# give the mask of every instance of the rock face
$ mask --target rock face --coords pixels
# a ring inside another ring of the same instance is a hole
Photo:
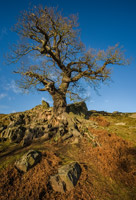
[[[49,103],[43,100],[42,101],[42,106],[46,109],[50,107]]]
[[[76,162],[73,162],[69,164],[63,166],[58,169],[58,174],[55,175],[50,177],[50,183],[53,189],[53,190],[63,193],[67,191],[69,191],[73,189],[76,185],[78,181],[81,174],[81,169],[80,165]]]
[[[1,124],[0,125],[0,137],[1,141],[9,139],[10,142],[13,142],[18,143],[22,141],[23,141],[23,146],[26,146],[30,144],[34,138],[38,138],[43,136],[49,130],[45,127],[47,127],[49,118],[50,118],[52,113],[52,109],[50,107],[49,109],[49,104],[47,102],[43,101],[43,105],[39,105],[32,109],[24,112],[22,113],[16,113],[7,115],[7,119],[3,117],[3,122],[6,121],[6,126],[5,123]]]
[[[9,139],[10,142],[14,142],[17,143],[21,142],[23,147],[31,144],[33,140],[37,139],[42,137],[43,139],[47,140],[54,136],[56,142],[60,139],[60,140],[65,141],[73,137],[80,137],[80,132],[78,124],[79,125],[80,125],[79,121],[71,117],[68,113],[64,113],[63,115],[58,117],[57,120],[60,122],[55,122],[55,118],[52,127],[48,127],[51,125],[52,112],[52,108],[50,108],[48,102],[42,101],[42,105],[39,105],[29,110],[22,113],[16,113],[8,115],[6,120],[6,124],[0,124],[0,140],[3,141]],[[67,112],[72,112],[75,114],[85,117],[88,111],[85,102],[79,102],[67,106]]]
[[[3,137],[1,138],[6,138],[10,139],[11,142],[17,142],[17,143],[21,141],[24,135],[25,129],[25,128],[19,125],[14,127],[10,127],[10,125],[8,128],[3,131],[1,136]]]
[[[88,110],[86,105],[84,101],[80,102],[79,102],[71,104],[67,106],[67,111],[68,113],[71,112],[78,115],[84,115],[85,116],[87,114]]]
[[[41,157],[41,153],[37,151],[31,150],[29,151],[24,155],[22,157],[20,160],[16,161],[15,165],[18,170],[21,171],[26,172],[31,168],[34,166],[40,161]]]

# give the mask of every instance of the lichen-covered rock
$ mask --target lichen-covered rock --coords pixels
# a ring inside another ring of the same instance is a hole
[[[43,100],[42,101],[42,106],[46,109],[50,107],[49,103]]]
[[[72,112],[73,113],[79,115],[86,116],[86,115],[88,111],[86,104],[83,100],[82,102],[79,102],[68,105],[66,110],[67,110],[68,113]]]
[[[10,122],[9,127],[12,127],[24,124],[25,122],[24,117],[26,116],[23,114],[18,114],[15,116],[10,116]]]
[[[58,174],[55,175],[50,177],[50,183],[54,191],[57,191],[63,193],[67,191],[69,191],[73,189],[76,185],[78,181],[81,174],[81,169],[80,165],[76,162],[71,162],[73,163],[70,163],[59,168],[58,170]]]
[[[0,133],[8,127],[4,125],[1,125],[0,128]]]
[[[41,159],[41,153],[37,151],[33,150],[29,150],[26,154],[24,154],[20,160],[16,161],[15,166],[19,171],[27,172],[30,168],[34,167]]]
[[[38,138],[44,135],[45,131],[45,127],[43,125],[39,125],[38,124],[34,125],[34,126],[30,128],[29,132],[31,132],[33,136],[33,138]]]
[[[33,136],[32,131],[31,133],[29,129],[27,129],[25,133],[25,135],[22,141],[23,142],[21,142],[23,147],[30,145],[33,139]]]
[[[62,193],[66,192],[66,183],[62,180],[61,179],[59,175],[57,174],[58,175],[51,176],[50,179],[50,183],[54,191],[61,192]]]
[[[24,136],[25,130],[25,128],[21,126],[16,126],[14,127],[9,127],[2,132],[1,135],[2,138],[6,138],[10,140],[12,142],[17,142],[17,143],[21,141]]]
[[[117,115],[122,113],[118,111],[113,111],[113,114]]]

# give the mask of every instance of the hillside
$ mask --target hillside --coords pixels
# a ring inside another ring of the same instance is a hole
[[[48,122],[50,118],[52,110],[49,105],[43,104],[24,112],[5,115],[4,114],[0,114],[0,200],[11,200],[15,199],[20,200],[36,200],[40,199],[57,200],[135,200],[136,198],[136,113],[124,113],[116,112],[112,113],[93,111],[87,111],[85,104],[82,104],[78,107],[72,106],[67,109],[69,118],[73,120],[77,125],[77,129],[81,135],[76,134],[70,135],[68,129],[66,135],[61,135],[61,130],[59,130],[59,135],[57,129],[49,127]],[[25,172],[18,169],[17,162],[24,155],[32,150],[40,152],[40,156],[38,162]],[[71,163],[76,163],[71,180],[66,180],[58,182],[54,182],[54,176],[60,172],[61,167],[67,166]],[[61,186],[64,181],[66,183],[65,188]],[[55,133],[55,137],[51,136]]]

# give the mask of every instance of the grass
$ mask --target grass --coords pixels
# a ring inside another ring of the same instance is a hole
[[[136,147],[136,118],[131,118],[132,113],[122,113],[120,114],[110,114],[104,115],[104,117],[109,123],[110,121],[110,125],[107,127],[101,127],[104,129],[108,130],[108,132],[115,133],[116,135],[121,137],[126,140],[132,142]],[[124,123],[124,125],[115,125],[118,123]],[[99,114],[99,116],[103,116],[103,114]],[[98,117],[98,114],[97,115]]]
[[[32,143],[33,144],[27,147],[22,147],[21,144],[11,143],[7,140],[8,141],[2,142],[0,144],[0,170],[2,170],[6,168],[8,166],[14,164],[16,160],[17,160],[28,151],[31,149],[36,150],[38,150],[42,152],[43,151],[47,150],[46,146],[45,148],[45,143],[43,142],[37,142],[39,141]]]
[[[69,144],[65,145],[65,144],[58,146],[59,147],[53,146],[55,142],[51,140],[46,142],[39,140],[33,142],[30,146],[26,147],[22,147],[21,144],[10,143],[9,141],[1,142],[0,145],[0,170],[4,169],[8,166],[12,164],[22,156],[26,152],[31,149],[38,150],[42,152],[49,151],[54,151],[56,155],[61,159],[61,165],[68,164],[69,162],[76,161],[80,163],[83,168],[84,164],[82,161],[83,159],[88,168],[85,172],[86,174],[83,173],[83,179],[86,175],[86,180],[82,182],[83,186],[85,185],[86,189],[91,192],[91,195],[95,195],[94,200],[136,200],[136,187],[127,186],[119,180],[115,180],[108,176],[105,177],[104,174],[100,173],[98,169],[96,164],[95,167],[92,159],[91,161],[89,156],[86,160],[84,160],[85,154],[84,149],[80,149],[80,144],[72,144],[74,145]],[[117,114],[94,113],[94,117],[97,116],[103,116],[110,124],[107,126],[97,126],[98,129],[106,130],[110,133],[114,133],[122,138],[127,141],[131,142],[133,147],[136,148],[136,118],[131,118],[131,113]],[[5,115],[0,115],[0,123],[2,120],[5,124],[9,122],[8,121]],[[125,125],[115,125],[121,122]],[[90,145],[92,145],[92,141],[90,136]],[[136,159],[133,154],[132,159]],[[90,156],[91,154],[93,152],[90,152]]]
[[[93,165],[93,163],[89,162],[88,165],[89,166],[88,171],[88,177],[86,181],[86,186],[89,192],[90,182],[93,187],[92,188],[95,192],[96,197],[95,200],[135,200],[136,198],[136,187],[126,186],[118,180],[118,181],[113,180],[111,177],[106,176],[106,177],[99,173],[96,166]]]

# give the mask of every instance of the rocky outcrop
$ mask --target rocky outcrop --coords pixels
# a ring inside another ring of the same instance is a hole
[[[1,141],[4,141],[5,139],[9,139],[9,141],[19,143],[17,142],[21,142],[23,139],[23,146],[30,144],[33,139],[36,138],[42,137],[48,130],[46,128],[48,124],[48,121],[51,117],[52,112],[52,108],[49,108],[49,104],[46,102],[44,102],[43,105],[36,106],[36,107],[30,110],[26,111],[22,113],[16,113],[7,115],[7,117],[5,117],[6,124],[5,126],[4,121],[3,119],[2,124],[0,124],[0,135]],[[46,108],[44,108],[46,103]]]
[[[47,137],[49,140],[49,133],[48,133],[49,131],[48,126],[43,124],[41,125],[37,125],[37,127],[35,123],[35,126],[30,128],[28,127],[26,131],[25,130],[25,135],[21,142],[23,147],[26,146],[30,145],[34,139],[43,138],[45,140],[47,140]]]
[[[23,147],[31,144],[33,140],[37,139],[38,138],[42,138],[43,140],[47,140],[51,138],[52,137],[54,137],[54,141],[64,141],[68,140],[73,143],[73,138],[77,138],[81,137],[84,133],[81,123],[77,118],[83,116],[81,117],[85,117],[88,111],[85,102],[80,102],[72,104],[67,106],[67,112],[66,112],[59,116],[53,118],[52,108],[50,108],[48,103],[44,101],[42,101],[42,105],[39,105],[30,110],[23,112],[11,114],[7,116],[7,121],[6,125],[0,127],[0,135],[1,141],[8,139],[12,142],[21,143]],[[67,113],[71,113],[70,112],[77,115],[76,116],[72,116]]]
[[[6,129],[2,131],[1,137],[3,138],[7,138],[6,139],[8,138],[11,142],[14,142],[19,143],[22,139],[25,133],[25,128],[22,126],[19,125],[17,126],[10,127],[10,126]]]
[[[24,154],[20,160],[16,161],[15,166],[19,171],[26,172],[31,168],[33,167],[40,161],[41,157],[41,153],[37,151],[31,150],[29,151],[25,154]]]
[[[42,106],[46,109],[50,107],[49,103],[43,100],[42,101]]]
[[[3,125],[1,125],[0,128],[0,132],[1,132],[7,128],[7,126]]]
[[[86,115],[88,111],[86,104],[83,100],[82,102],[78,102],[68,105],[66,110],[67,110],[68,113],[72,112],[73,113],[77,115],[86,116]]]
[[[80,166],[77,162],[74,162],[70,163],[59,168],[58,170],[58,174],[55,175],[50,177],[50,184],[53,190],[59,192],[64,193],[64,192],[72,190],[76,185],[78,181],[81,174],[81,170],[82,171]]]

